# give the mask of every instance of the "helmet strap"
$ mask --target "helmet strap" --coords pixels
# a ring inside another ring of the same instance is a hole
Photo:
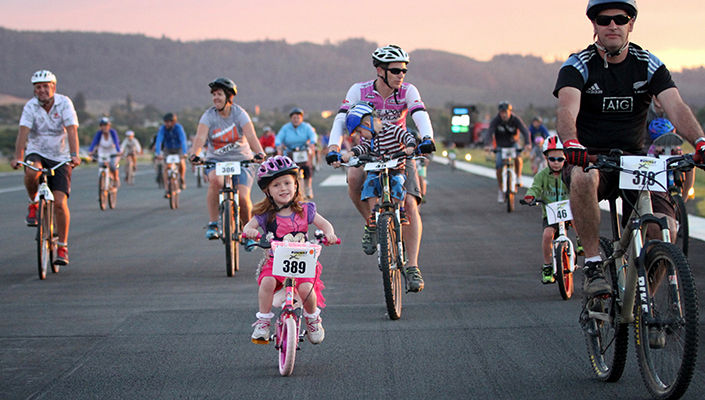
[[[619,56],[628,46],[630,41],[626,41],[624,45],[619,49],[617,51],[613,52],[608,51],[608,49],[602,45],[596,40],[594,43],[596,47],[597,48],[605,53],[604,62],[604,68],[608,68],[607,56],[608,57],[614,57]]]

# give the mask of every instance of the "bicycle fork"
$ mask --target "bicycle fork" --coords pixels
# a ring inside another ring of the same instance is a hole
[[[503,193],[507,193],[507,190],[509,190],[513,193],[516,193],[516,173],[512,166],[505,165],[502,170],[502,189]],[[509,188],[506,187],[509,179]],[[509,174],[509,177],[506,175]]]

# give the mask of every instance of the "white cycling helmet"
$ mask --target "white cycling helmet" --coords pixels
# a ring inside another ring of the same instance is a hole
[[[32,84],[39,83],[48,82],[52,82],[56,85],[57,80],[55,75],[51,72],[47,70],[39,70],[32,75],[31,82]]]
[[[125,135],[128,136],[133,136],[135,135],[134,131],[130,130],[126,131]]]
[[[377,48],[373,53],[373,65],[377,67],[382,64],[386,63],[403,62],[409,64],[409,55],[403,50],[398,46],[394,45],[388,45],[388,46]]]
[[[544,141],[543,146],[543,154],[547,154],[545,153],[551,150],[563,150],[563,146],[562,143],[557,135],[554,135],[549,137]]]

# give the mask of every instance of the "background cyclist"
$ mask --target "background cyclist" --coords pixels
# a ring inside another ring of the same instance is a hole
[[[263,160],[265,156],[250,118],[246,111],[238,105],[233,103],[233,98],[237,93],[237,87],[232,80],[225,78],[218,78],[209,83],[214,106],[208,109],[202,116],[199,122],[193,144],[188,153],[192,161],[200,152],[207,141],[206,161],[244,161],[253,159],[253,149],[256,154],[255,159]],[[223,177],[217,176],[214,167],[207,167],[205,173],[208,177],[209,185],[207,193],[207,202],[209,221],[206,239],[213,240],[219,238],[217,227],[219,204],[219,192],[223,186]],[[242,174],[233,177],[233,183],[237,188],[239,197],[240,221],[250,221],[252,204],[250,198],[250,190],[253,180],[255,164],[247,168],[242,168]]]
[[[109,189],[112,190],[120,186],[119,175],[119,163],[120,145],[117,132],[111,128],[111,122],[109,117],[104,117],[99,121],[100,128],[95,134],[91,144],[88,149],[89,153],[93,154],[97,153],[98,158],[109,158],[109,168],[111,176],[113,180],[114,187]]]
[[[327,162],[335,166],[339,165],[341,145],[343,141],[346,113],[351,106],[360,101],[371,101],[382,122],[389,122],[406,129],[406,115],[410,114],[423,140],[418,148],[424,155],[436,151],[433,139],[433,130],[429,116],[415,86],[404,81],[410,56],[398,46],[390,45],[375,50],[372,55],[373,63],[376,73],[376,79],[354,84],[349,90],[335,118],[330,135]],[[418,210],[418,203],[421,199],[418,177],[414,160],[408,160],[406,167],[406,188],[405,209],[410,225],[404,227],[404,235],[409,259],[407,273],[412,291],[420,291],[425,285],[418,266],[418,256],[422,233],[422,223]],[[366,203],[361,200],[361,191],[365,178],[365,172],[358,168],[348,168],[347,175],[349,197],[365,222],[369,214]],[[365,254],[374,254],[376,250],[376,235],[370,235],[366,229],[362,241]]]
[[[164,155],[170,155],[174,154],[182,156],[178,167],[181,180],[181,189],[186,189],[185,176],[185,156],[188,150],[187,136],[182,125],[177,122],[177,116],[172,113],[166,113],[163,118],[164,123],[160,128],[157,134],[155,142],[155,156],[159,162],[165,159]],[[167,182],[166,172],[166,168],[162,168],[163,178],[163,182]],[[165,196],[168,196],[168,188],[165,184],[166,191]]]
[[[519,141],[520,132],[524,138],[524,150],[528,153],[531,148],[531,141],[529,132],[520,117],[512,114],[512,106],[508,101],[503,101],[498,104],[498,114],[490,123],[487,135],[487,149],[491,149],[493,138],[495,143],[496,148],[516,147],[517,153],[514,166],[517,177],[516,183],[518,187],[522,186],[521,174],[523,166],[523,161],[521,155],[521,147]],[[504,197],[502,177],[503,162],[501,152],[496,152],[496,175],[499,188],[498,200],[499,204],[504,202]]]
[[[303,176],[303,190],[305,199],[313,199],[312,183],[313,169],[313,157],[315,157],[315,145],[317,141],[317,136],[314,128],[308,123],[304,121],[304,113],[302,109],[298,108],[294,108],[289,112],[290,122],[283,125],[276,136],[276,146],[279,154],[294,159],[293,153],[297,148],[301,151],[307,152],[308,157],[306,162],[297,162]]]
[[[568,165],[564,170],[564,179],[570,188],[573,223],[580,235],[585,254],[585,284],[583,290],[589,296],[608,294],[612,289],[605,279],[599,249],[600,210],[597,203],[617,190],[617,175],[595,170],[584,172],[582,167],[588,166],[588,153],[620,149],[626,153],[644,154],[644,136],[647,112],[652,96],[656,96],[682,136],[695,146],[699,158],[705,155],[705,139],[702,129],[688,107],[682,100],[667,68],[657,57],[633,43],[629,43],[629,35],[633,30],[638,11],[635,0],[589,0],[586,14],[591,22],[596,41],[581,52],[571,55],[561,68],[553,94],[558,98],[557,119],[557,131],[563,142]],[[674,210],[665,193],[652,192],[654,212],[658,216],[668,215],[674,228]],[[630,201],[624,201],[623,217],[628,218],[631,212]],[[633,199],[636,192],[625,194]]]
[[[140,143],[135,137],[134,131],[128,130],[125,134],[126,136],[120,146],[122,150],[123,155],[131,160],[132,164],[133,171],[137,171],[137,161],[136,156],[142,153],[142,148]]]
[[[32,162],[36,168],[51,168],[64,161],[70,160],[75,167],[82,162],[78,156],[79,143],[77,131],[79,122],[72,101],[66,96],[56,93],[56,76],[48,70],[41,70],[34,73],[31,79],[34,89],[34,97],[25,104],[21,116],[18,136],[16,140],[14,158],[11,163],[13,170],[20,167],[19,161]],[[58,244],[56,264],[65,266],[69,263],[67,246],[70,221],[70,213],[67,201],[70,194],[72,167],[67,164],[55,170],[54,176],[48,177],[47,181],[54,196],[54,207],[58,237]],[[26,222],[28,226],[37,226],[36,212],[38,207],[36,197],[41,173],[25,168],[24,182],[29,198],[30,205]]]

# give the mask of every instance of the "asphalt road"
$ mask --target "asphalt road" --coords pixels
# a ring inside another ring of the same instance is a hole
[[[253,399],[257,398],[352,399],[632,399],[649,397],[640,376],[632,346],[622,380],[608,385],[593,378],[578,317],[581,306],[579,296],[563,302],[556,286],[540,284],[540,249],[541,217],[539,208],[520,207],[511,215],[497,202],[494,180],[434,164],[429,167],[428,203],[422,206],[424,233],[419,264],[427,285],[422,293],[405,295],[401,320],[391,322],[386,315],[381,278],[374,256],[365,256],[360,247],[362,220],[351,205],[344,186],[319,186],[329,175],[342,173],[326,167],[315,176],[315,199],[319,213],[331,221],[344,244],[325,248],[321,257],[327,305],[322,314],[327,339],[318,346],[303,342],[292,377],[279,377],[274,348],[249,342],[257,306],[255,267],[262,253],[242,253],[242,268],[232,279],[225,276],[223,244],[204,240],[206,222],[205,189],[198,189],[191,174],[179,210],[170,210],[146,165],[142,165],[135,186],[120,188],[116,210],[98,210],[96,165],[75,169],[71,199],[70,264],[41,282],[37,277],[35,230],[25,227],[26,197],[19,174],[2,174],[0,181],[0,399]],[[691,246],[691,259],[700,288],[700,358],[686,399],[705,399],[705,294],[704,242],[695,240]],[[255,188],[252,198],[260,200],[262,193]]]

